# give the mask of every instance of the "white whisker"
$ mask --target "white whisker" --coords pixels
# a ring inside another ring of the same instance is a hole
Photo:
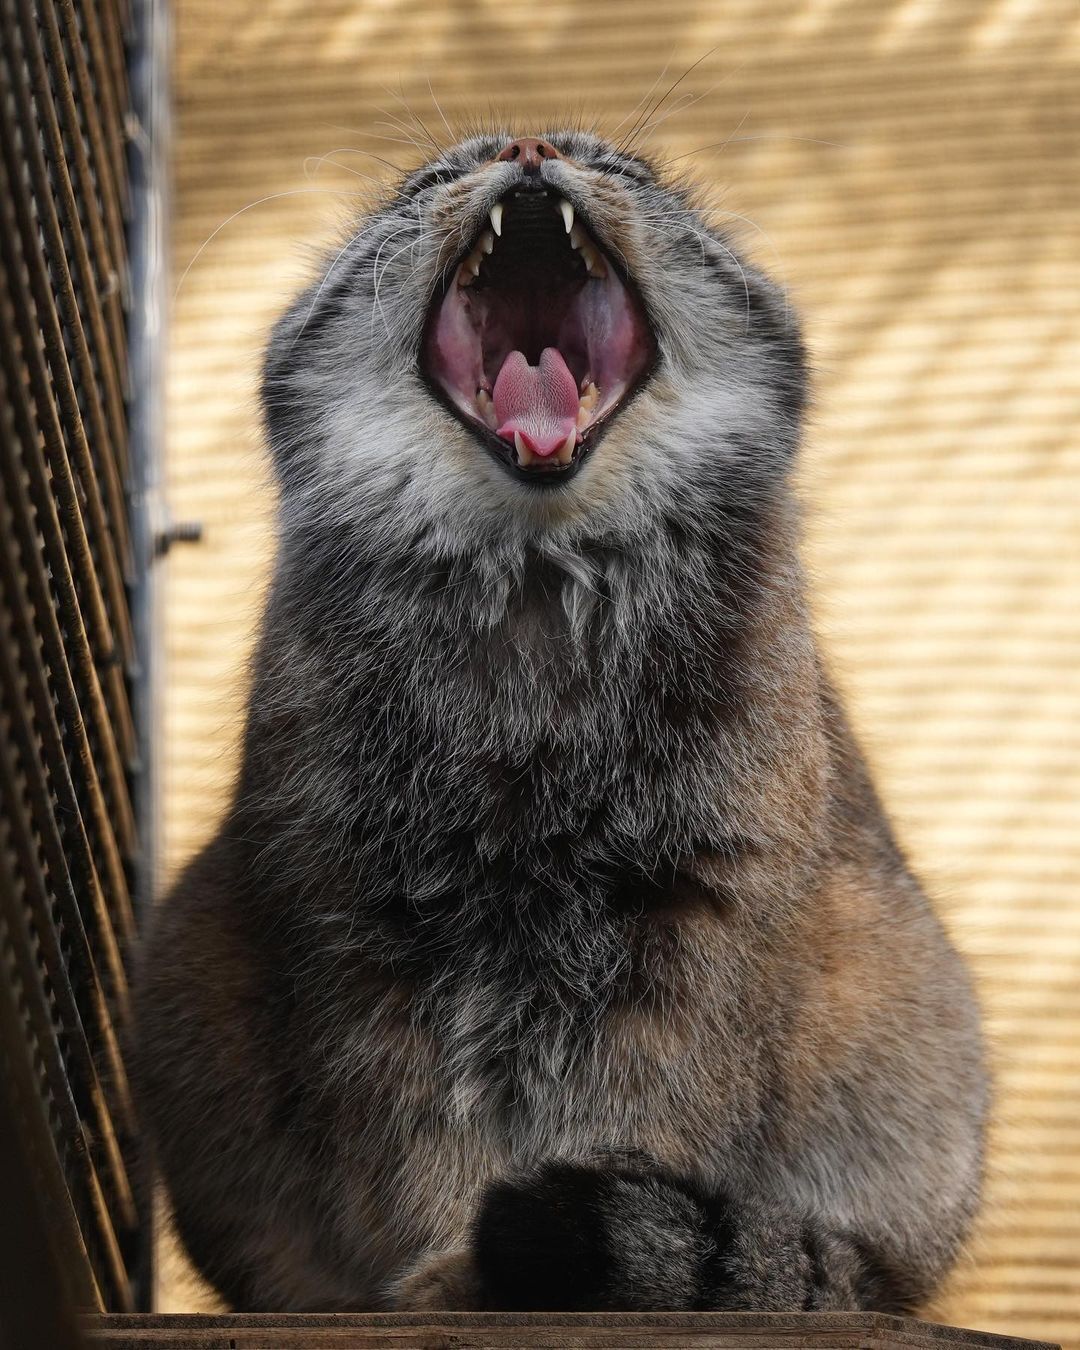
[[[277,199],[299,195],[315,195],[319,194],[356,197],[363,199],[368,194],[346,189],[316,188],[299,188],[273,193],[251,202],[234,212],[217,226],[199,247],[182,272],[174,291],[174,299],[178,296],[185,279],[204,251],[220,232],[240,216],[254,208]]]

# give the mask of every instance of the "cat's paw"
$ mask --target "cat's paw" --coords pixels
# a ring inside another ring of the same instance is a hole
[[[644,1154],[610,1154],[597,1164],[554,1160],[519,1178],[493,1184],[483,1198],[473,1235],[474,1251],[488,1306],[505,1310],[674,1310],[694,1308],[704,1247],[698,1206],[689,1194],[668,1184],[663,1173]]]
[[[398,1280],[392,1292],[392,1300],[395,1308],[401,1311],[474,1311],[482,1307],[480,1285],[472,1252],[466,1249],[427,1253]]]
[[[614,1153],[586,1162],[552,1160],[519,1177],[493,1184],[484,1195],[473,1232],[476,1277],[482,1286],[482,1306],[507,1310],[618,1311],[693,1310],[787,1312],[868,1307],[896,1308],[901,1305],[866,1246],[826,1226],[760,1199],[741,1201],[669,1173],[644,1155]]]

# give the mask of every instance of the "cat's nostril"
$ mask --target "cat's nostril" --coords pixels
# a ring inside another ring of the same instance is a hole
[[[512,161],[519,162],[526,173],[538,173],[543,160],[560,158],[559,152],[550,144],[537,138],[519,138],[509,143],[496,157],[498,161]]]

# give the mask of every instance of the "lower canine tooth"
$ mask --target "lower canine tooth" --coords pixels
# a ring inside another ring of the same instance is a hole
[[[595,249],[587,243],[581,246],[581,252],[586,264],[587,269],[590,275],[601,278],[606,276],[606,268]]]
[[[569,464],[571,461],[577,438],[577,432],[576,429],[570,432],[559,450],[555,452],[554,459],[556,463],[564,465]]]
[[[532,463],[538,458],[529,448],[526,444],[520,432],[515,430],[514,437],[514,442],[519,466],[524,467]]]

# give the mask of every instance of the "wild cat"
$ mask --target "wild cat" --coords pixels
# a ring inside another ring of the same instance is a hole
[[[438,154],[367,218],[275,328],[264,367],[264,414],[280,491],[279,550],[255,664],[241,771],[226,819],[162,907],[145,956],[140,988],[142,1100],[185,1243],[200,1268],[237,1309],[913,1309],[940,1285],[978,1208],[987,1090],[970,979],[897,847],[808,625],[791,481],[806,399],[804,348],[787,302],[708,222],[688,189],[596,135],[575,131],[534,137],[480,134]]]

